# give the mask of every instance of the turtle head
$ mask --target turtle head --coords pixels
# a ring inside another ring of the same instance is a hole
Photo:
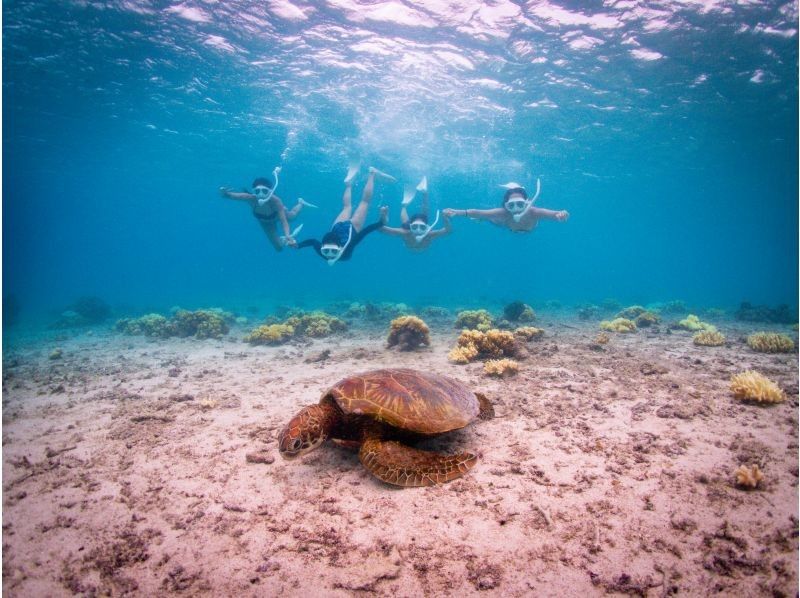
[[[280,433],[279,438],[279,452],[285,459],[292,459],[302,455],[318,447],[329,437],[336,420],[335,407],[327,403],[306,407],[293,417]]]

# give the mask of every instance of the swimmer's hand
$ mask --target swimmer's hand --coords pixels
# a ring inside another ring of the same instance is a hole
[[[222,197],[228,197],[228,192],[229,192],[227,187],[219,187],[219,191]]]
[[[292,237],[288,237],[286,240],[286,244],[287,246],[297,248],[297,241]]]
[[[458,210],[450,208],[447,208],[442,211],[442,215],[446,218],[448,219],[453,217],[459,215],[459,213],[463,213],[463,215],[466,215],[467,210]]]
[[[568,220],[569,216],[569,215],[568,211],[564,210],[563,210],[556,213],[555,219],[560,222],[564,222]]]

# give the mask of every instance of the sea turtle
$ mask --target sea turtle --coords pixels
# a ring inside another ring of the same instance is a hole
[[[477,457],[469,453],[446,455],[412,448],[402,441],[429,437],[464,427],[477,418],[490,419],[495,414],[492,405],[483,395],[473,392],[463,383],[442,375],[398,368],[375,370],[343,379],[324,393],[318,404],[305,407],[288,423],[279,435],[279,451],[284,458],[291,459],[315,449],[328,438],[358,448],[360,461],[374,476],[389,484],[406,487],[427,486],[450,481],[461,476],[476,464]]]

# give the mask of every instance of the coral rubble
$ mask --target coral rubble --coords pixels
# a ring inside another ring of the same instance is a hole
[[[771,380],[756,371],[748,370],[732,376],[730,383],[730,389],[736,398],[741,400],[765,403],[776,403],[784,401],[786,397],[785,393]]]
[[[430,346],[429,329],[423,320],[414,316],[402,316],[391,321],[390,330],[387,340],[388,347],[397,346],[400,350],[405,351],[413,350],[423,345]]]
[[[721,346],[725,344],[725,336],[717,331],[703,330],[693,335],[693,344],[701,346]]]
[[[635,332],[637,330],[636,325],[633,321],[625,318],[617,318],[612,321],[605,320],[600,323],[601,330],[611,331],[612,332],[627,333]]]
[[[774,353],[781,353],[792,352],[795,348],[795,343],[791,338],[784,334],[765,332],[758,332],[748,336],[746,341],[748,346],[755,351],[759,352]]]

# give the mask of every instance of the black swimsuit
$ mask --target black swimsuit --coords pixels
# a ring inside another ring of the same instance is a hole
[[[384,223],[378,222],[367,226],[359,232],[356,233],[354,229],[349,243],[338,260],[342,261],[349,260],[356,245],[365,237],[369,234],[382,227]],[[313,247],[320,257],[326,258],[322,254],[320,241],[313,239],[308,239],[298,244],[297,248]]]
[[[270,215],[259,214],[254,207],[253,212],[254,217],[261,222],[270,222],[274,221],[277,217],[277,212],[273,211]]]

